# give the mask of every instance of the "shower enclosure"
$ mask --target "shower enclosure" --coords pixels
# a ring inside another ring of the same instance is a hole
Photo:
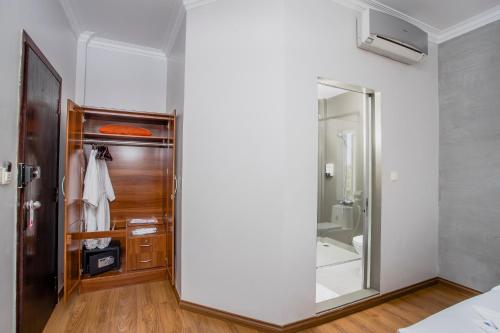
[[[317,237],[316,300],[319,312],[373,295],[376,291],[372,286],[370,277],[371,261],[371,217],[368,213],[372,199],[372,157],[373,94],[339,87],[321,80],[318,84],[318,150]]]

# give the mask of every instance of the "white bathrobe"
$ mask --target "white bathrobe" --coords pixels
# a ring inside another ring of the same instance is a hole
[[[97,150],[92,150],[89,157],[84,183],[84,191],[83,195],[84,207],[84,214],[86,229],[87,232],[98,231],[106,231],[110,230],[110,219],[109,202],[115,201],[115,194],[109,176],[107,166],[104,160],[100,160],[96,159]],[[85,245],[87,249],[93,249],[97,247],[101,249],[106,248],[109,244],[112,238],[102,238],[100,239],[89,239],[84,241]]]

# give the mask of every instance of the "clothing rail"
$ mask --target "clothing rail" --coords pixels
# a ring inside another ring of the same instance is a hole
[[[130,141],[112,140],[85,139],[84,138],[83,143],[84,144],[96,144],[100,145],[121,146],[129,146],[148,147],[171,148],[175,146],[171,143],[149,142]]]

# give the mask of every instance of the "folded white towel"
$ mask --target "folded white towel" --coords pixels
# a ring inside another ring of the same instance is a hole
[[[155,227],[151,227],[153,228],[141,228],[132,230],[132,235],[136,236],[138,235],[142,235],[155,233],[157,232],[157,228]]]
[[[158,220],[154,217],[150,218],[135,218],[130,220],[129,223],[130,224],[157,224],[158,222]]]

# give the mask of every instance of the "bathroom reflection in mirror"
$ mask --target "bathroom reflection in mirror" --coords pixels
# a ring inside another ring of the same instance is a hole
[[[366,179],[365,154],[366,149],[368,103],[369,96],[365,93],[318,82],[318,165],[317,182],[318,186],[317,201],[317,260],[316,299],[320,310],[325,310],[360,297],[365,297],[369,292],[365,286],[364,235],[366,231],[365,204],[365,189]]]
[[[339,173],[339,180],[336,185],[341,187],[336,192],[341,193],[341,197],[338,204],[348,205],[352,205],[354,202],[355,180],[354,173],[355,168],[354,165],[355,161],[354,157],[355,153],[355,135],[353,130],[345,130],[338,134],[339,143],[338,147],[337,164],[341,166]]]

